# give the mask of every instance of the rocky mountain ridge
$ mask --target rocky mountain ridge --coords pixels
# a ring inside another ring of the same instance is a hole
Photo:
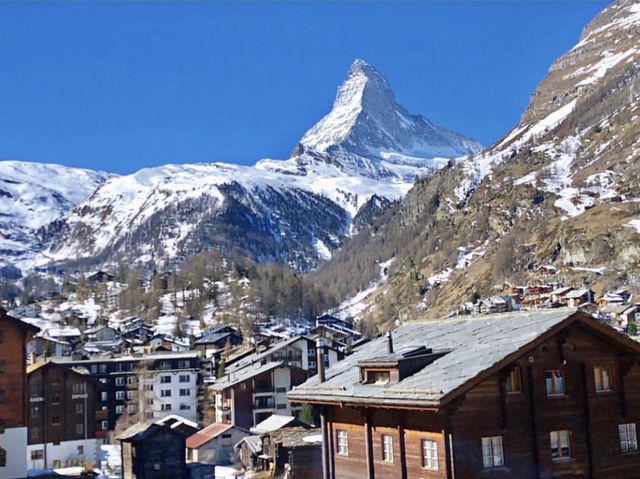
[[[625,0],[614,2],[586,26],[577,45],[552,65],[546,78],[538,85],[518,125],[506,136],[481,153],[460,160],[417,183],[401,203],[393,207],[361,237],[353,238],[318,275],[321,283],[368,262],[382,263],[394,258],[385,282],[379,283],[359,309],[363,315],[377,315],[382,322],[389,313],[407,318],[442,315],[475,297],[508,290],[508,284],[558,280],[576,286],[586,284],[602,289],[615,284],[640,285],[640,118],[638,110],[640,65],[640,2]],[[369,274],[351,281],[364,289],[377,279],[376,267],[360,267]],[[550,263],[559,269],[555,277],[536,278],[537,266]]]

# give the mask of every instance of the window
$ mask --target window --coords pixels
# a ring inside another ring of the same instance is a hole
[[[629,423],[627,424],[620,424],[618,428],[620,444],[620,448],[622,453],[637,451],[638,449],[638,445],[636,431],[636,423]]]
[[[563,371],[559,369],[554,370],[549,370],[545,371],[545,382],[546,392],[547,396],[563,395],[565,391],[564,384]]]
[[[127,410],[129,414],[136,414],[138,409],[136,404],[130,404],[127,406]]]
[[[53,468],[56,469],[60,469],[62,466],[62,461],[58,459],[54,459],[56,460],[53,460]]]
[[[80,456],[84,455],[84,446],[80,445],[81,446],[77,446],[77,452]]]
[[[136,385],[136,377],[134,376],[128,376],[126,379],[126,384],[129,385]]]
[[[146,402],[147,405],[152,406],[154,402],[153,398],[146,398],[145,402]]]
[[[108,399],[108,393],[106,391],[102,391],[101,394],[101,400],[102,402],[106,402]]]
[[[102,364],[98,366],[101,374],[106,374],[107,372],[107,366],[106,364]]]
[[[180,406],[180,410],[191,410],[191,406],[183,403],[181,403]]]
[[[123,413],[124,409],[124,405],[119,405],[115,406],[115,411],[117,415],[119,415]]]
[[[189,393],[191,392],[190,389],[180,389],[179,393],[181,397],[182,396],[188,396],[192,395]]]
[[[144,391],[150,392],[148,391],[153,391],[153,385],[151,384],[145,384],[144,387]]]
[[[72,386],[72,393],[75,394],[81,394],[86,392],[85,383],[74,383]]]
[[[521,382],[521,371],[519,367],[517,367],[512,370],[509,373],[506,384],[506,392],[509,394],[515,394],[520,393],[522,389]]]
[[[366,371],[366,384],[376,384],[380,385],[389,383],[390,379],[390,371],[372,371],[368,370],[370,371]]]
[[[161,397],[171,397],[171,390],[161,390]]]
[[[285,387],[277,387],[275,390],[276,393],[285,393],[287,392],[287,388]]]
[[[75,404],[75,410],[76,414],[83,414],[84,410],[83,403],[81,402]]]
[[[163,411],[171,411],[172,409],[171,404],[162,404],[161,409]]]
[[[484,468],[499,467],[504,465],[504,461],[502,440],[502,436],[495,436],[493,437],[483,437],[481,441],[482,442],[483,464]]]
[[[34,418],[38,417],[40,412],[40,406],[36,406],[31,406],[31,417]]]
[[[44,457],[44,450],[42,449],[38,449],[36,450],[32,450],[31,453],[31,460],[42,460]]]
[[[84,426],[82,423],[78,423],[77,425],[76,423],[76,434],[84,434]]]
[[[147,411],[145,415],[146,417],[146,419],[153,419],[154,417],[154,412],[152,411]]]
[[[551,431],[550,435],[551,455],[553,460],[560,460],[571,457],[570,434],[570,430],[560,430],[558,431]]]
[[[595,366],[594,370],[595,388],[596,392],[605,392],[613,390],[612,383],[612,377],[610,369],[608,367],[600,366]]]
[[[186,360],[182,360],[178,361],[178,368],[182,369],[186,369],[190,367],[190,361]]]
[[[161,377],[161,383],[164,384],[171,383],[171,376],[169,375],[164,375],[162,376]]]
[[[125,391],[116,391],[115,395],[115,399],[118,400],[124,400],[125,398]]]
[[[57,425],[60,424],[60,416],[58,415],[53,415],[51,420],[53,425]]]
[[[230,434],[223,434],[221,440],[221,444],[223,447],[226,446],[231,446],[232,442],[232,435]]]
[[[104,420],[105,421],[101,421],[101,427],[100,425],[101,430],[106,431],[108,428],[108,421]]]
[[[90,366],[90,370],[92,374],[97,374],[98,372],[98,366],[94,364]]]
[[[190,381],[190,376],[188,375],[180,375],[179,378],[179,382],[182,383],[189,383]]]
[[[421,441],[422,449],[422,467],[426,469],[431,470],[437,471],[439,468],[438,460],[438,456],[437,441],[424,439]]]
[[[338,429],[336,432],[337,454],[345,456],[348,456],[349,452],[348,451],[348,434],[346,430],[342,430]]]
[[[126,399],[129,400],[133,399],[136,395],[136,391],[126,391]]]
[[[171,369],[171,363],[168,361],[163,361],[159,363],[158,369],[165,370]]]
[[[277,404],[276,407],[276,409],[281,409],[279,410],[285,409],[287,408],[287,404]]]
[[[393,439],[391,435],[382,434],[382,460],[386,462],[393,462]]]
[[[125,378],[123,377],[116,377],[115,381],[115,385],[118,386],[124,386],[125,384]]]
[[[40,431],[39,427],[35,426],[29,428],[29,433],[31,434],[31,438],[34,440],[38,440],[40,437]]]

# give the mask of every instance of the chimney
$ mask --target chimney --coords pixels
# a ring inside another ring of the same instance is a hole
[[[323,342],[320,337],[316,342],[316,359],[318,379],[318,383],[322,383],[325,381],[324,360],[323,348],[324,348]]]
[[[393,344],[392,332],[390,331],[389,330],[386,334],[387,340],[387,346],[388,354],[393,354],[394,351]]]

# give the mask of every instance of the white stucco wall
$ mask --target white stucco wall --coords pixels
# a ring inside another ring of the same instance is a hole
[[[53,468],[55,460],[59,460],[62,468],[70,464],[67,462],[74,461],[98,463],[98,451],[99,447],[97,438],[87,439],[71,441],[64,441],[57,445],[50,443],[46,443],[46,458],[47,464],[45,464],[44,459],[40,460],[32,460],[31,455],[32,451],[45,449],[45,444],[35,444],[27,446],[27,451],[24,455],[27,462],[28,469],[32,469]],[[78,446],[84,446],[84,455],[78,455]],[[26,443],[26,435],[25,437],[25,445]]]
[[[6,451],[7,467],[0,467],[0,478],[5,479],[9,479],[22,478],[26,477],[27,465],[26,459],[27,455],[27,427],[6,429],[0,436],[0,447]]]

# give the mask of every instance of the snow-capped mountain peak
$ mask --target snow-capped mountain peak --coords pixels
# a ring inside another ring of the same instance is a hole
[[[385,77],[371,65],[358,59],[351,64],[346,81],[339,87],[331,111],[309,130],[305,133],[294,153],[294,157],[302,152],[331,153],[344,152],[370,159],[387,159],[402,156],[425,159],[460,156],[479,151],[482,145],[471,139],[437,126],[421,115],[413,115],[396,102],[394,93]]]
[[[344,238],[367,222],[378,209],[406,194],[417,176],[424,176],[445,165],[449,157],[467,154],[481,147],[474,141],[436,126],[421,116],[409,114],[397,101],[385,77],[363,60],[355,60],[349,69],[345,82],[339,87],[332,110],[302,138],[299,148],[289,160],[261,160],[251,167],[224,163],[165,165],[109,180],[47,231],[47,248],[42,251],[38,263],[81,261],[85,264],[121,257],[140,262],[153,261],[173,262],[207,248],[239,248],[258,261],[282,261],[304,270],[314,266],[339,246]]]

